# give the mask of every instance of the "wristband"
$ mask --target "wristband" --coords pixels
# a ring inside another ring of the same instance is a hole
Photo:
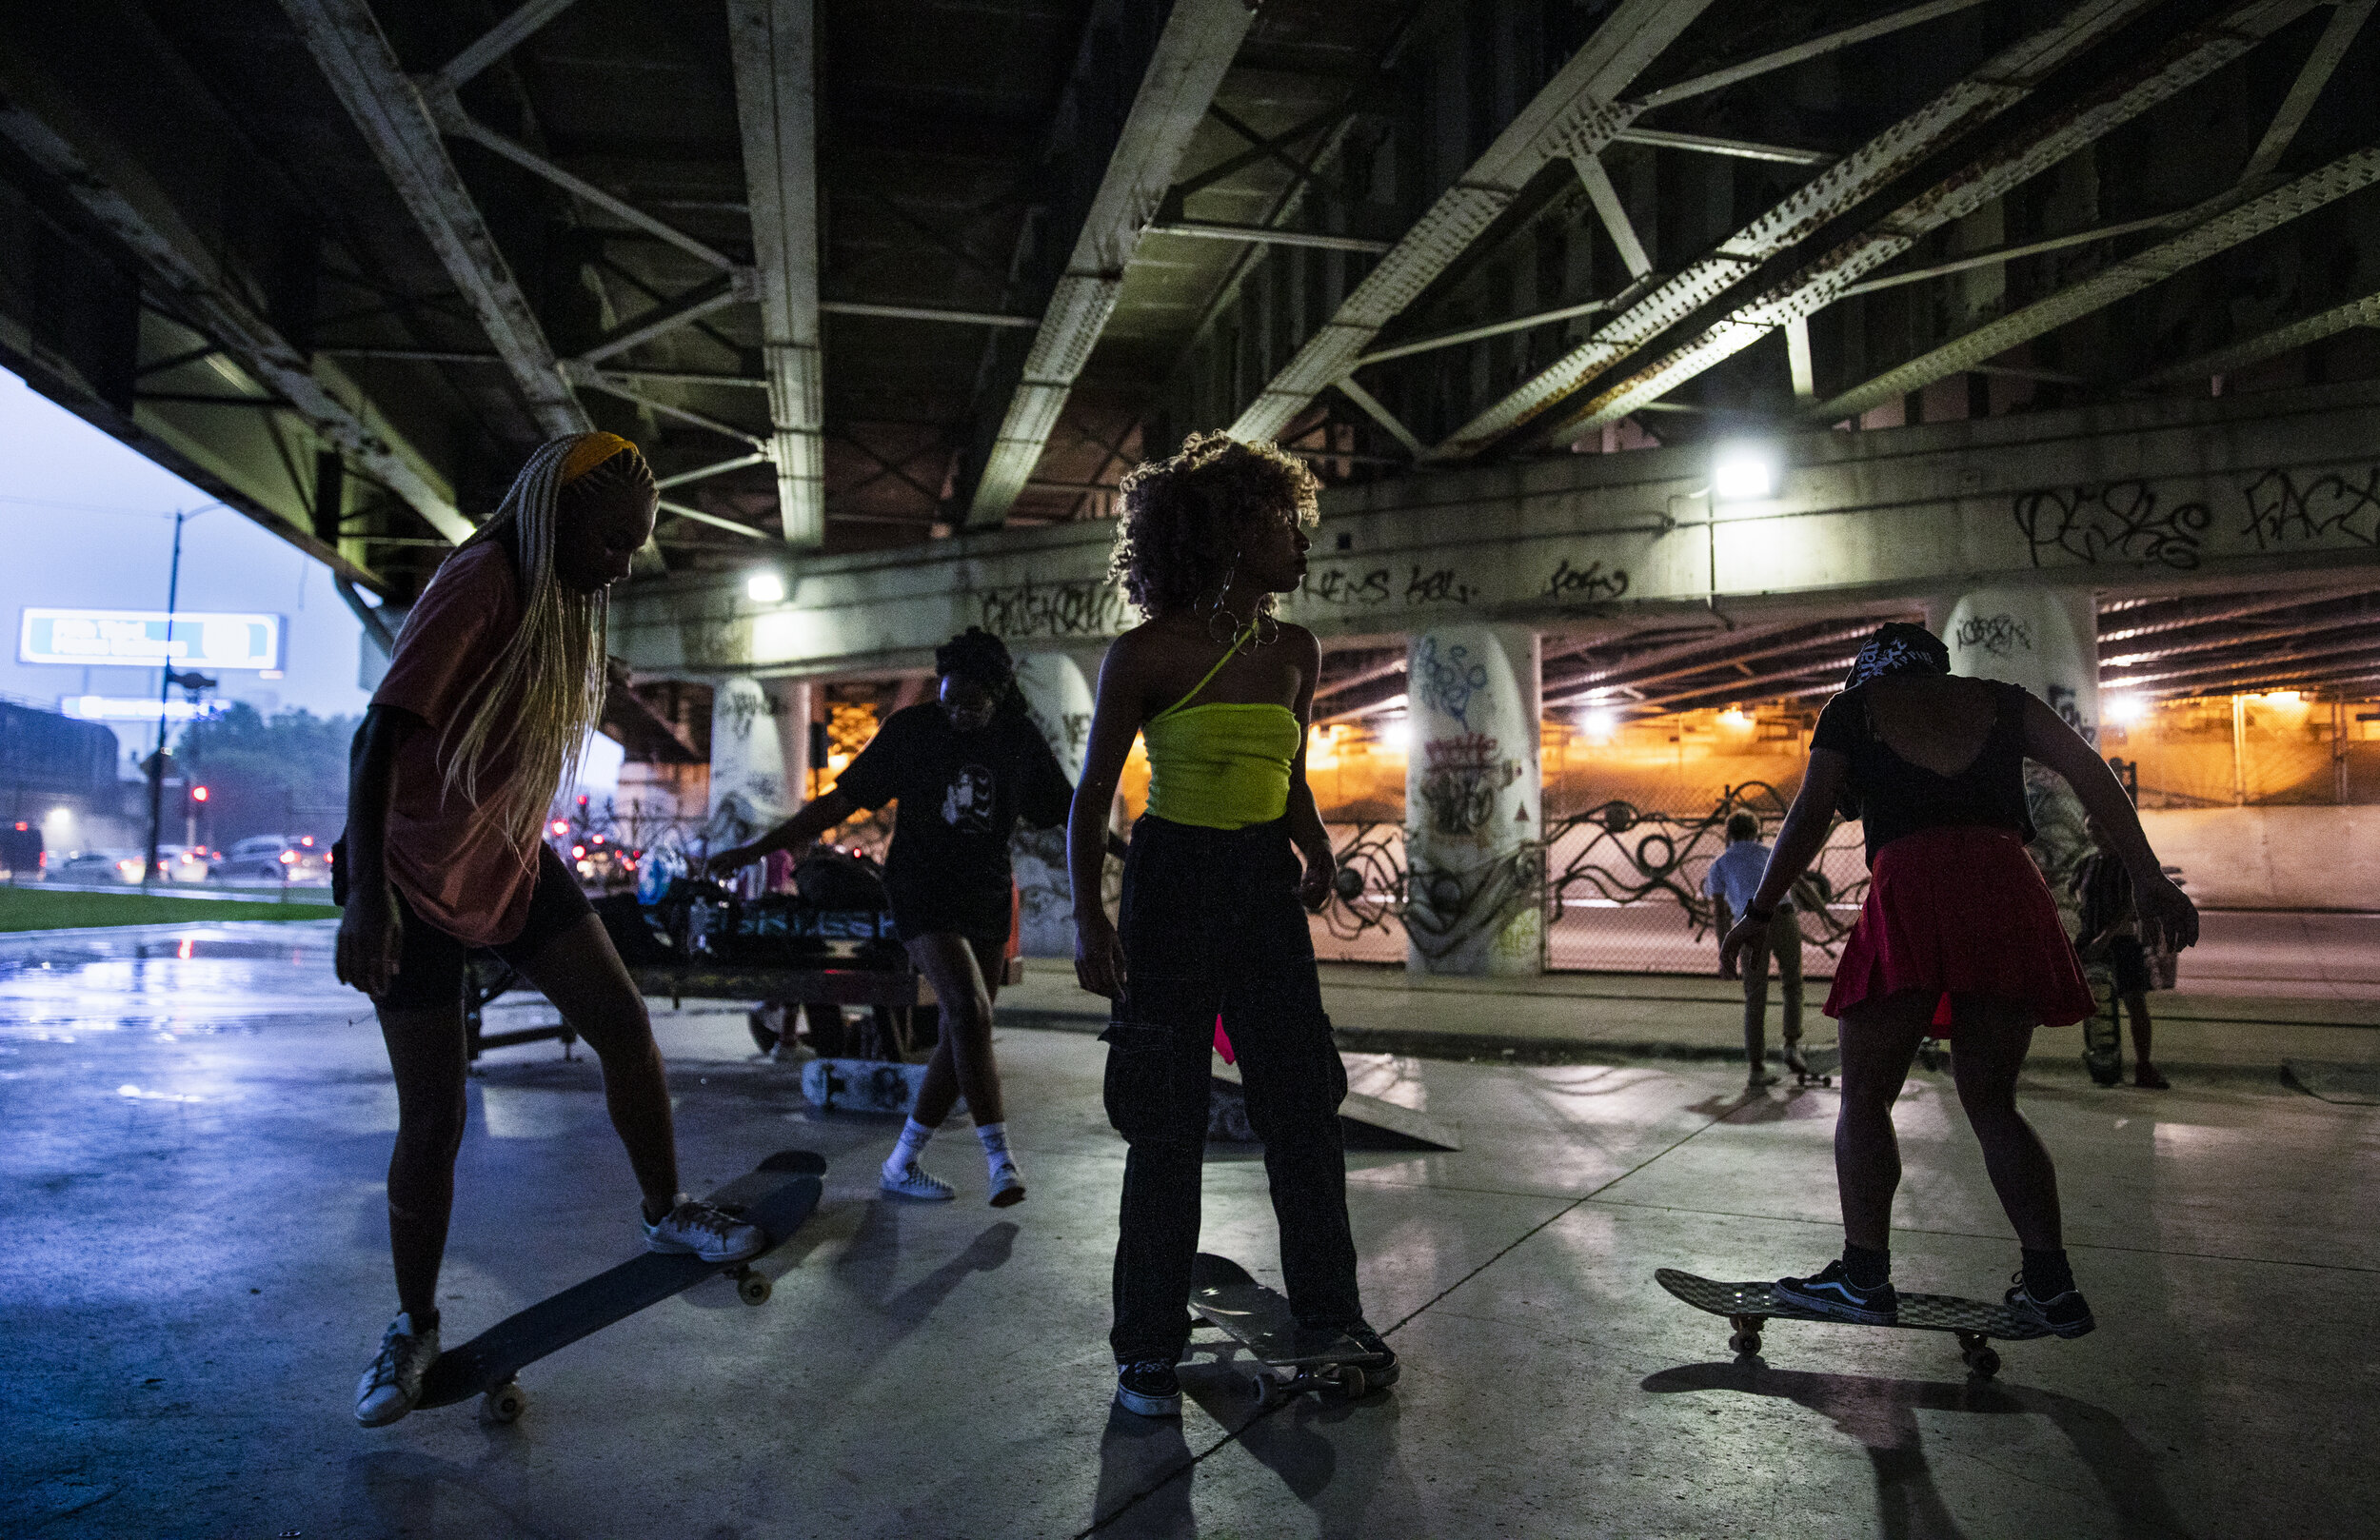
[[[1774,906],[1764,909],[1756,905],[1748,905],[1745,911],[1745,918],[1763,924],[1771,922],[1778,910]]]

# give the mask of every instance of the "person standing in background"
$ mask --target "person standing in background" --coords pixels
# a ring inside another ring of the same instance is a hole
[[[1759,1090],[1779,1080],[1765,1068],[1765,1025],[1769,970],[1774,958],[1781,988],[1783,1052],[1786,1065],[1801,1073],[1802,938],[1794,903],[1789,899],[1780,903],[1767,928],[1734,960],[1721,954],[1720,977],[1733,978],[1740,969],[1744,997],[1744,1032],[1748,1067],[1747,1090]],[[1714,935],[1723,939],[1749,909],[1768,863],[1771,848],[1762,842],[1759,819],[1749,811],[1737,810],[1726,822],[1728,848],[1714,859],[1704,879],[1702,892],[1715,901]]]
[[[2082,938],[2077,949],[2086,963],[2105,962],[2113,977],[2113,994],[2127,1011],[2135,1056],[2134,1085],[2146,1089],[2170,1089],[2170,1083],[2154,1066],[2152,1056],[2152,1023],[2147,998],[2151,978],[2147,951],[2142,941],[2132,883],[2122,860],[2113,854],[2099,823],[2087,818],[2086,828],[2096,847],[2074,875],[2073,890],[2080,903]]]

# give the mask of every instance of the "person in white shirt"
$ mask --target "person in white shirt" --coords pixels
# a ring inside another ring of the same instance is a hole
[[[1774,958],[1781,984],[1784,1062],[1799,1073],[1802,1002],[1802,940],[1795,911],[1790,899],[1779,904],[1763,938],[1747,945],[1739,961],[1745,999],[1744,1026],[1749,1089],[1759,1089],[1778,1080],[1765,1069],[1765,1024],[1770,962]],[[1703,881],[1703,895],[1716,900],[1715,936],[1724,937],[1748,911],[1767,867],[1771,848],[1760,840],[1760,821],[1753,813],[1738,810],[1727,821],[1728,849],[1713,860]],[[1721,977],[1735,977],[1737,973],[1723,957],[1719,971]]]

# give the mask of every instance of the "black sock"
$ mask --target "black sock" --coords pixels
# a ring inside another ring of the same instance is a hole
[[[2063,1249],[2040,1251],[2023,1249],[2022,1265],[2025,1287],[2036,1300],[2046,1301],[2073,1289],[2074,1283],[2067,1254]]]
[[[1889,1283],[1890,1250],[1871,1249],[1846,1242],[1842,1258],[1847,1277],[1854,1286],[1863,1289],[1876,1289]]]
[[[434,1309],[429,1311],[410,1315],[410,1321],[415,1334],[437,1330],[440,1324],[440,1312]]]

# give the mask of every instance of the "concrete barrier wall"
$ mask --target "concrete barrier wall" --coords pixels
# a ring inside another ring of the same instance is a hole
[[[2188,892],[2203,907],[2257,910],[2313,909],[2380,911],[2380,805],[2285,806],[2143,811],[2142,822],[2161,860],[2182,867]]]

